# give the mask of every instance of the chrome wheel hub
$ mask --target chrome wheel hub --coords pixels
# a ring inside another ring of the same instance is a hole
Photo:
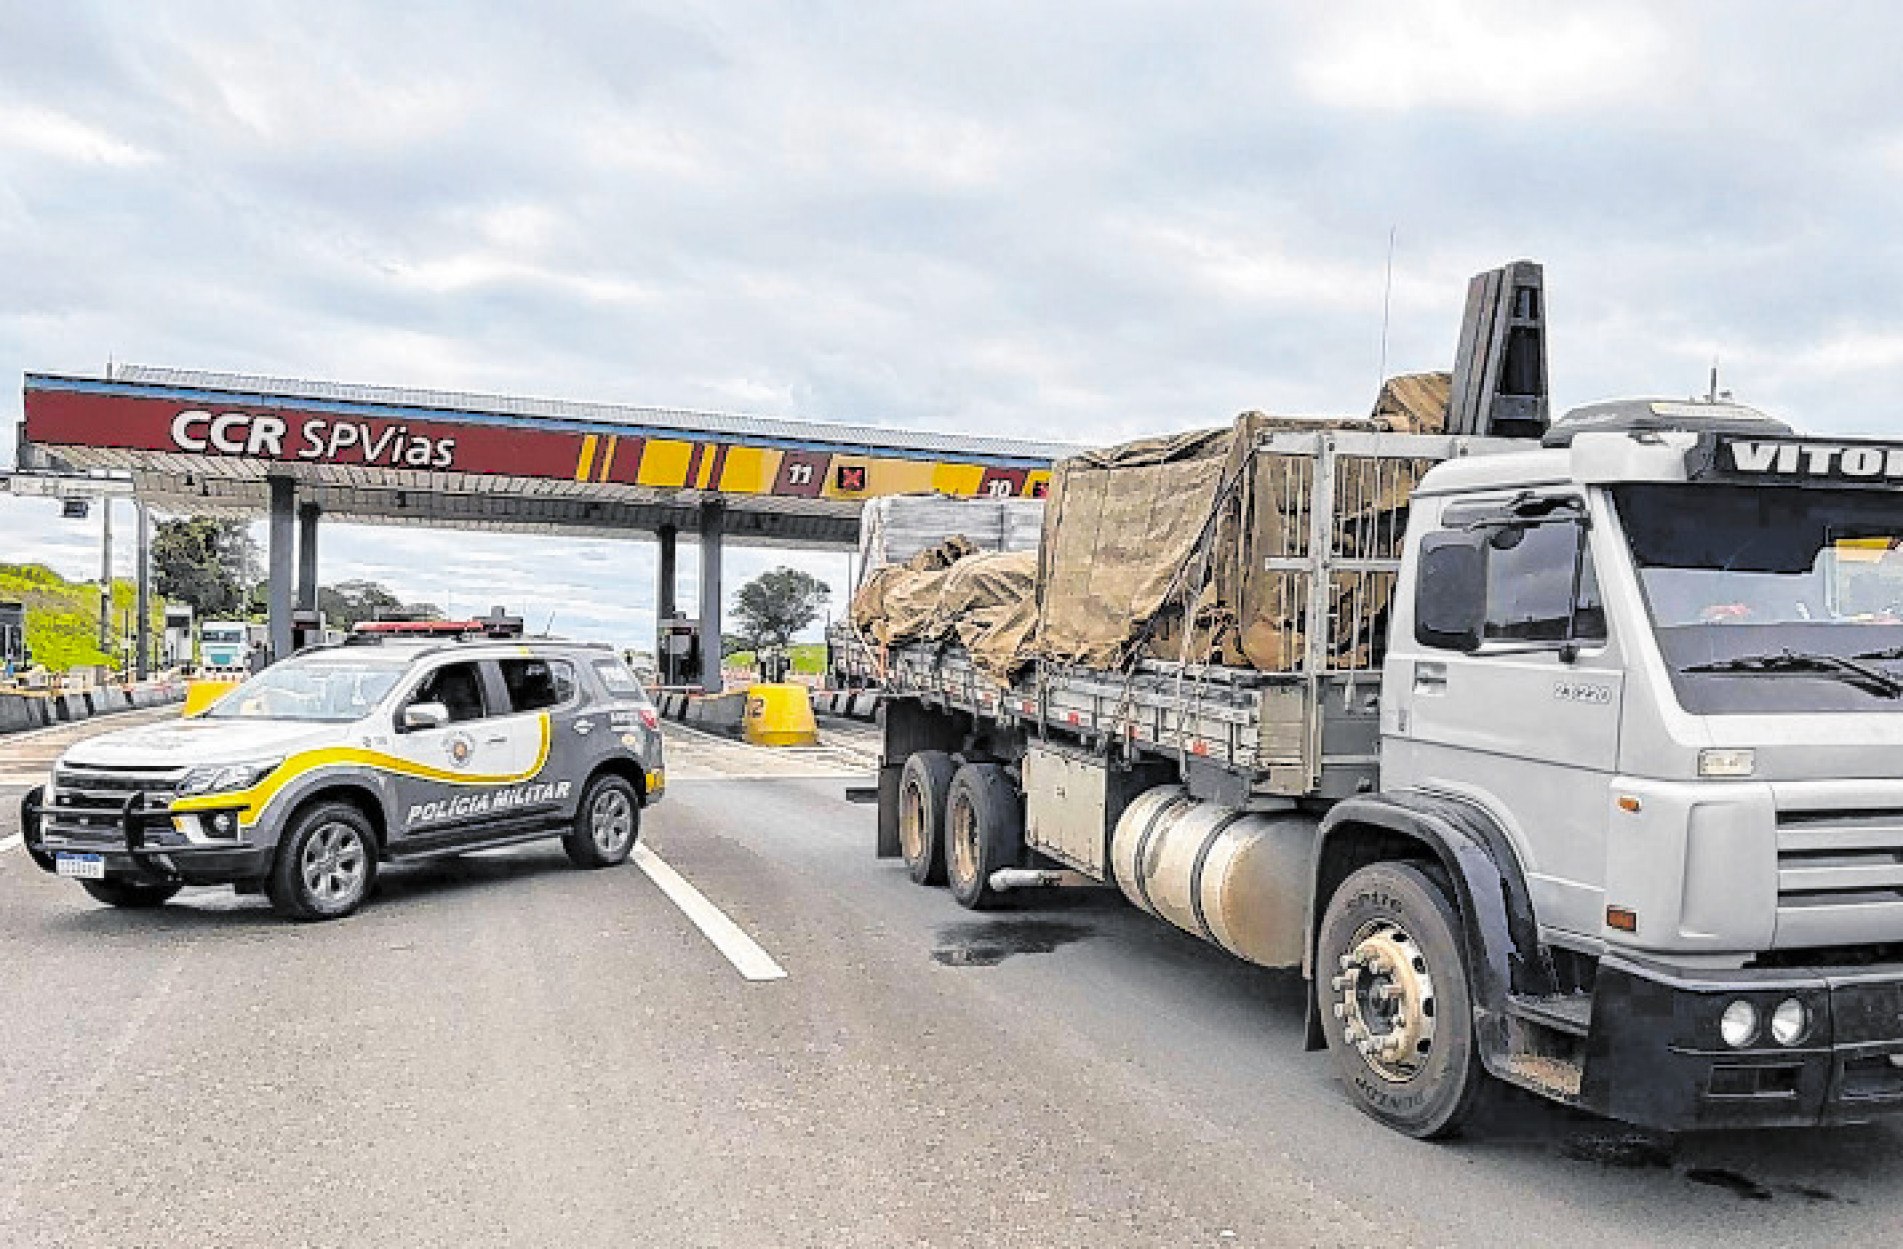
[[[1373,1072],[1389,1082],[1405,1082],[1418,1073],[1431,1054],[1435,1038],[1436,996],[1427,960],[1407,932],[1391,920],[1377,920],[1360,929],[1330,983],[1335,995],[1333,1014],[1341,1027],[1344,1040],[1356,1049]]]

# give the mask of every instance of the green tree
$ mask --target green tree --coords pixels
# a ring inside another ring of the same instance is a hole
[[[240,519],[195,516],[160,520],[153,535],[150,554],[156,591],[168,599],[190,603],[198,619],[213,619],[243,614],[248,598],[248,588],[259,574],[259,550],[246,522]]]
[[[754,649],[769,645],[785,645],[792,636],[812,623],[829,597],[829,587],[808,573],[788,567],[781,567],[761,574],[738,590],[735,603],[736,632]]]
[[[318,605],[329,627],[347,629],[362,621],[397,615],[407,618],[442,619],[442,610],[432,603],[422,602],[406,604],[383,584],[363,579],[350,579],[319,588]]]

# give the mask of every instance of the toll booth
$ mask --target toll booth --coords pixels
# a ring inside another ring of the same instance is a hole
[[[160,664],[162,668],[184,668],[192,664],[194,656],[193,637],[194,613],[191,605],[182,603],[167,603],[164,612],[164,631]]]
[[[324,644],[333,639],[327,628],[324,614],[320,610],[304,609],[294,609],[292,613],[292,649],[293,653]]]
[[[701,672],[701,642],[699,621],[678,614],[660,621],[657,638],[656,659],[661,685],[666,688],[698,684]]]
[[[762,647],[757,653],[755,665],[759,682],[770,684],[777,684],[785,682],[790,671],[790,659],[784,648],[776,646]]]
[[[10,667],[16,671],[29,665],[25,636],[25,608],[21,602],[0,602],[0,667]]]

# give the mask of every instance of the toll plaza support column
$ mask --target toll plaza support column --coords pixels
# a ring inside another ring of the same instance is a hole
[[[318,533],[321,508],[314,501],[298,504],[296,511],[298,521],[296,607],[304,611],[315,611],[318,605]]]
[[[657,531],[658,550],[657,571],[657,621],[664,622],[673,616],[677,609],[677,528],[672,525],[661,525]]]
[[[721,645],[722,633],[721,610],[722,603],[721,564],[724,507],[716,502],[702,505],[700,521],[700,632],[703,688],[710,693],[719,693],[723,686]]]
[[[141,498],[135,501],[137,517],[136,606],[135,636],[137,648],[134,673],[137,679],[144,680],[150,675],[151,653],[150,620],[150,529],[149,508]]]
[[[292,652],[292,612],[295,517],[295,482],[288,478],[273,477],[268,480],[269,491],[268,544],[268,620],[270,652],[273,661],[288,658]]]

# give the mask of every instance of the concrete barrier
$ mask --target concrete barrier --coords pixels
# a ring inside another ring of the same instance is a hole
[[[781,683],[757,683],[747,688],[743,714],[742,735],[747,742],[765,746],[811,745],[817,743],[818,735],[809,693],[803,686]]]
[[[689,698],[686,710],[686,722],[709,731],[738,733],[742,727],[747,703],[746,691],[737,691],[730,693]]]
[[[38,719],[29,705],[40,700],[14,695],[0,695],[0,733],[21,731],[38,725]]]

